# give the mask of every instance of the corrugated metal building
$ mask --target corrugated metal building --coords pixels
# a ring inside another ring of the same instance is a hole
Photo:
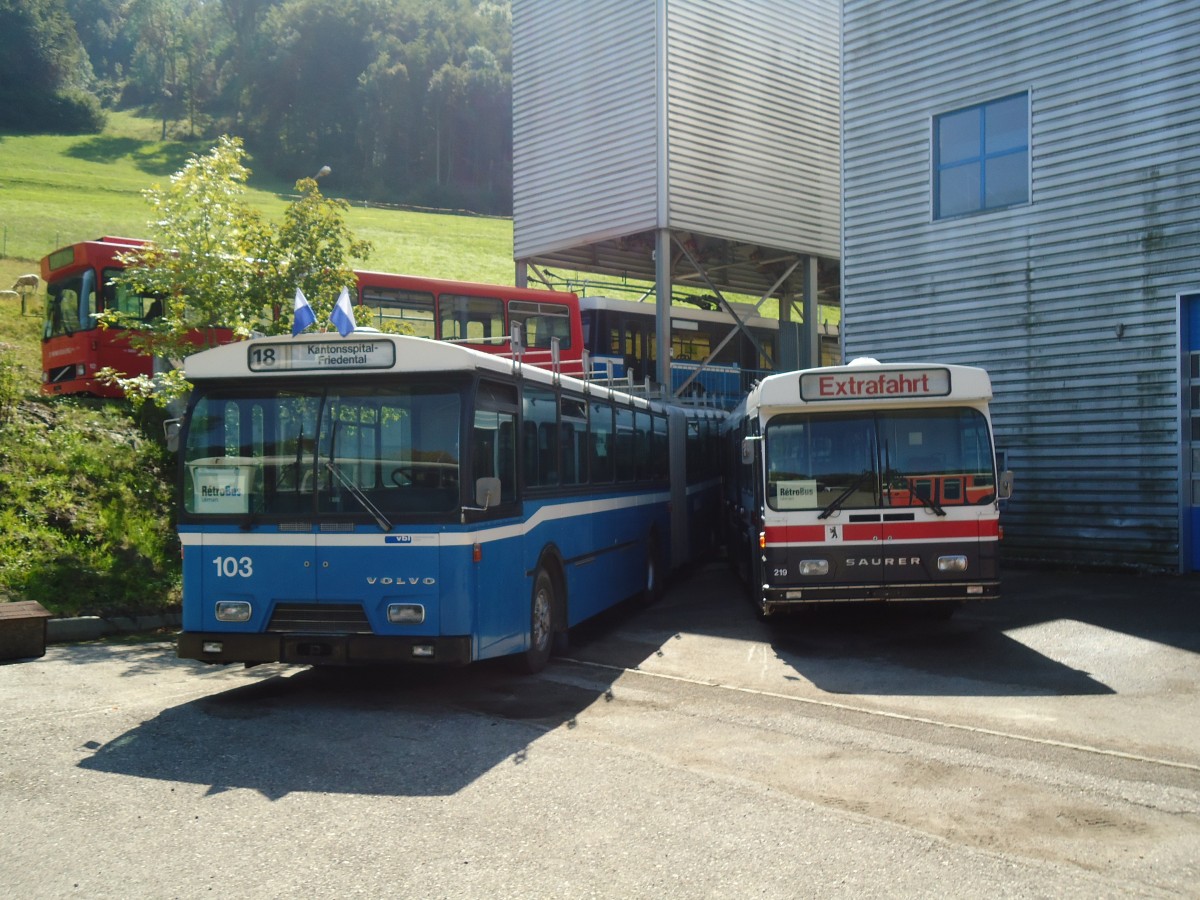
[[[1192,0],[995,0],[843,0],[843,330],[846,356],[867,355],[890,361],[925,359],[984,365],[993,375],[998,443],[1017,477],[1017,492],[1007,508],[1005,550],[1013,557],[1095,565],[1199,570],[1200,562],[1200,57],[1200,5]]]
[[[663,284],[704,284],[693,263],[700,264],[717,289],[763,294],[789,265],[803,262],[795,279],[805,290],[785,288],[780,293],[809,294],[814,325],[818,260],[837,261],[839,247],[838,0],[513,0],[514,188],[514,255],[519,267],[551,266],[643,279]],[[669,273],[655,265],[657,249],[671,259]]]

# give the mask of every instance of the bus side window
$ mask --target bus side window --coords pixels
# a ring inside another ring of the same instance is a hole
[[[636,476],[636,468],[634,444],[634,412],[632,408],[617,406],[616,411],[616,438],[615,443],[616,451],[615,458],[616,479],[620,482],[632,482]]]
[[[408,334],[431,339],[436,337],[433,293],[364,285],[362,289],[362,304],[375,310],[375,327],[387,333]]]
[[[444,294],[438,298],[440,334],[442,340],[461,340],[473,343],[496,343],[507,337],[504,322],[504,302],[498,298]]]
[[[587,436],[588,430],[587,405],[583,400],[565,397],[561,400],[560,417],[561,427],[562,481],[564,485],[582,484],[587,482]]]
[[[657,480],[667,480],[669,476],[669,454],[668,421],[666,416],[655,414],[652,420],[651,452],[652,468],[652,477]]]
[[[531,348],[550,350],[552,339],[558,337],[562,350],[571,347],[570,334],[570,309],[562,304],[512,300],[509,305],[510,332],[512,324],[521,324],[526,345]]]
[[[613,482],[614,464],[612,443],[613,433],[613,412],[611,406],[603,402],[592,402],[589,426],[589,459],[591,484],[607,484]]]
[[[557,400],[553,391],[527,386],[524,393],[524,411],[523,436],[525,456],[525,481],[527,486],[547,486],[558,484],[558,447]]]
[[[474,478],[494,477],[499,479],[501,487],[500,497],[491,504],[512,502],[515,498],[516,472],[515,446],[513,442],[514,422],[515,416],[511,413],[479,409],[475,414],[472,441],[472,469]]]
[[[639,480],[648,480],[654,476],[652,455],[650,443],[651,431],[651,421],[650,412],[643,410],[634,410],[634,461],[636,469],[635,477]]]

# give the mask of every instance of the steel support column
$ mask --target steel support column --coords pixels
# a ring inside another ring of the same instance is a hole
[[[671,307],[672,287],[671,268],[671,230],[663,228],[656,230],[655,256],[656,290],[656,379],[666,393],[670,393]]]

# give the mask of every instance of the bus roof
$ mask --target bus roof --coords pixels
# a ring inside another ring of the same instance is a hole
[[[598,296],[580,297],[580,309],[598,309],[631,313],[655,317],[657,313],[656,304],[651,301],[638,301]],[[678,319],[732,324],[732,318],[726,310],[709,310],[683,305],[671,305],[671,315],[673,319]],[[759,316],[753,306],[737,303],[732,306],[744,324],[771,329],[778,329],[780,321]]]
[[[284,335],[256,338],[211,348],[187,357],[184,364],[185,378],[194,382],[224,379],[236,379],[294,377],[327,378],[331,375],[378,374],[383,372],[406,373],[488,372],[511,376],[519,373],[522,379],[545,385],[560,384],[579,393],[626,396],[620,392],[529,364],[522,365],[507,357],[482,352],[472,348],[426,338],[360,330],[344,338],[336,333],[307,334],[295,337]],[[650,407],[648,399],[633,396],[634,406]]]
[[[751,391],[746,404],[748,408],[775,407],[838,409],[860,408],[869,405],[928,405],[932,403],[984,403],[992,398],[989,375],[982,368],[938,363],[883,363],[873,360],[857,360],[849,364],[773,374],[764,379]]]
[[[208,349],[187,357],[183,370],[189,381],[225,378],[292,376],[319,376],[390,371],[421,372],[489,368],[501,372],[511,371],[512,365],[509,360],[456,345],[422,338],[358,330],[345,338],[335,332],[308,334],[293,337],[285,335],[254,338]]]
[[[536,300],[549,302],[570,303],[577,299],[574,293],[538,288],[527,288],[409,274],[380,272],[371,270],[355,270],[361,287],[403,287],[411,289],[421,289],[434,293],[454,292],[471,293],[491,297],[506,297],[511,299]]]

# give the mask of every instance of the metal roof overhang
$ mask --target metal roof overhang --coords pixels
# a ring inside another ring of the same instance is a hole
[[[710,284],[719,291],[761,298],[771,292],[775,296],[801,295],[803,290],[804,259],[810,254],[675,230],[670,278],[674,288],[694,288],[707,293]],[[578,282],[578,273],[589,273],[605,277],[646,283],[652,287],[656,280],[654,231],[647,231],[544,252],[517,261],[528,264],[536,273],[531,276],[559,283],[568,279]],[[818,257],[818,302],[824,305],[839,305],[840,280],[837,260]]]

